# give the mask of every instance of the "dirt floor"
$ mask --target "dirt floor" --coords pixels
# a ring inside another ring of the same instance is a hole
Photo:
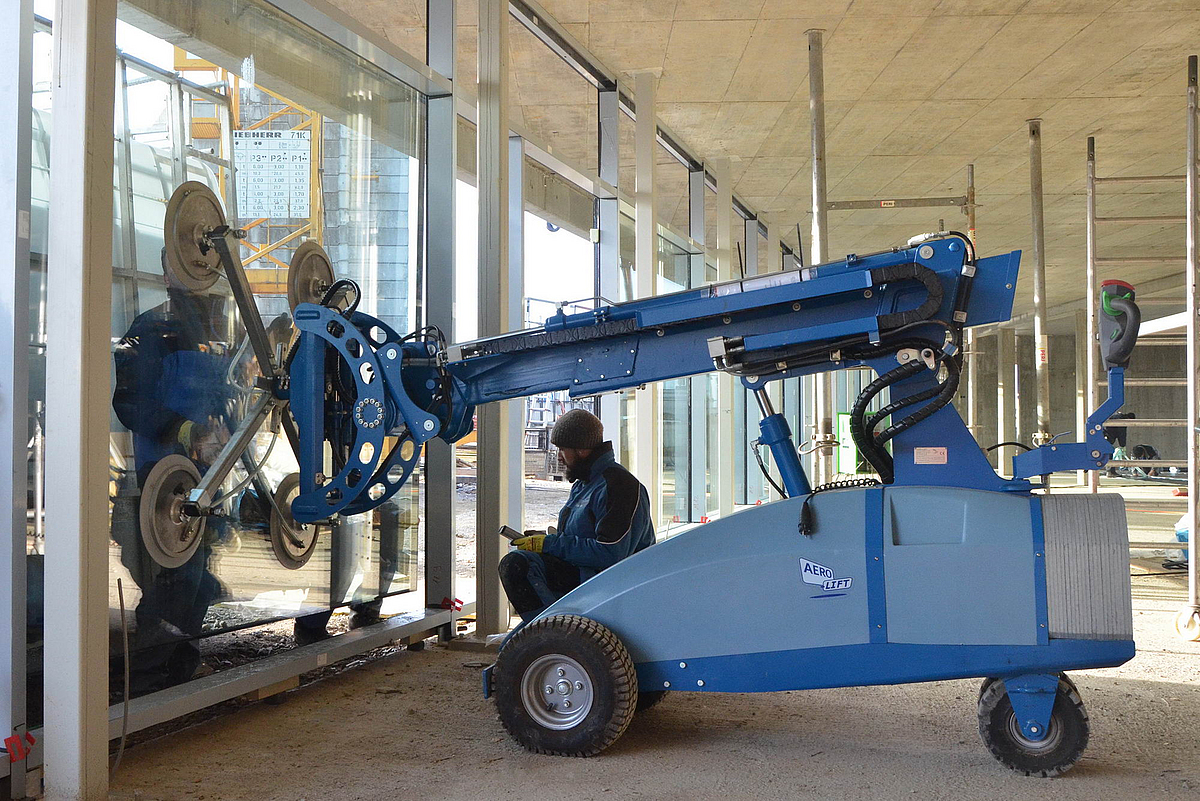
[[[637,719],[622,739],[602,755],[586,760],[538,756],[525,752],[507,737],[480,691],[479,667],[487,657],[431,645],[420,653],[387,649],[383,656],[313,682],[283,696],[280,704],[257,703],[128,750],[112,789],[111,799],[346,801],[419,797],[435,799],[899,799],[1128,799],[1136,797],[1200,799],[1200,644],[1181,642],[1171,631],[1182,575],[1160,576],[1151,560],[1135,565],[1134,604],[1139,655],[1125,667],[1073,674],[1091,717],[1091,744],[1075,770],[1053,781],[1016,776],[997,764],[979,742],[975,710],[978,681],[756,695],[673,694]]]

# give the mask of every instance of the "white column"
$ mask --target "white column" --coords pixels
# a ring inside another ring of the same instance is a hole
[[[620,223],[619,200],[613,197],[598,200],[596,293],[601,303],[618,301],[620,292]],[[597,169],[599,178],[616,189],[619,181],[619,123],[620,115],[618,86],[599,88],[597,95],[598,134],[597,151]],[[622,394],[610,393],[599,397],[597,413],[603,424],[606,438],[612,441],[618,460],[627,460],[628,455],[620,453],[621,402]]]
[[[53,476],[55,500],[47,509],[46,586],[54,589],[46,595],[45,683],[44,688],[45,722],[44,751],[48,800],[105,799],[107,795],[108,693],[108,477],[109,403],[96,401],[109,395],[111,325],[114,79],[116,0],[59,0],[56,4],[54,39],[54,120],[51,149],[48,275],[47,416],[46,475]]]
[[[655,168],[657,144],[656,88],[654,74],[643,71],[635,76],[636,115],[635,126],[635,244],[636,294],[639,299],[656,295],[657,261],[657,234]],[[634,472],[647,489],[651,500],[651,518],[656,528],[662,525],[661,436],[662,417],[660,405],[660,384],[651,383],[636,391],[634,448],[636,456]]]
[[[26,516],[28,472],[26,433],[28,429],[30,182],[32,0],[14,0],[12,10],[16,15],[0,33],[0,318],[6,322],[0,334],[0,406],[5,412],[0,431],[0,508],[6,509],[7,535],[0,535],[0,581],[9,585],[0,591],[0,627],[8,626],[0,638],[0,723],[6,736],[22,737],[26,730]],[[13,798],[25,798],[25,760],[8,764]]]
[[[714,477],[715,498],[719,515],[725,517],[733,512],[734,480],[734,464],[733,377],[722,372],[718,377],[718,400],[717,473]],[[728,158],[723,157],[713,160],[710,164],[716,183],[716,249],[718,281],[727,281],[733,277],[732,240],[732,190]]]
[[[780,240],[780,228],[771,216],[766,221],[767,229],[765,273],[778,272],[784,268]],[[783,381],[773,381],[768,384],[768,395],[774,409],[779,410],[783,409]],[[766,457],[770,475],[776,485],[782,486],[782,479],[774,457],[768,452]],[[773,501],[778,500],[782,497],[772,486],[768,485],[768,498]]]
[[[479,212],[478,216],[479,336],[493,336],[521,327],[522,282],[510,273],[510,151],[508,117],[508,35],[509,13],[507,0],[479,0],[479,79],[477,165]],[[496,572],[502,547],[497,531],[504,524],[522,530],[521,488],[523,483],[522,454],[523,425],[520,413],[524,401],[508,401],[483,405],[478,411],[477,518],[476,533],[477,633],[482,636],[507,630],[509,610]]]
[[[427,237],[425,242],[427,271],[425,307],[427,323],[439,326],[448,342],[454,342],[455,228],[455,192],[457,161],[457,117],[453,94],[427,99],[426,195],[424,199]],[[425,446],[425,496],[426,554],[425,587],[426,607],[437,607],[456,598],[455,541],[456,472],[454,446],[436,437]],[[455,64],[455,4],[444,0],[427,0],[427,62],[433,70],[453,80]],[[442,635],[453,634],[450,626]]]

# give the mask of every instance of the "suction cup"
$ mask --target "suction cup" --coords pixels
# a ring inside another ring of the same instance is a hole
[[[280,564],[286,568],[294,570],[303,567],[311,558],[317,543],[317,528],[316,524],[302,525],[296,522],[291,513],[291,501],[300,494],[300,477],[298,473],[291,473],[282,480],[275,492],[270,517],[270,542],[274,553]]]
[[[204,530],[204,519],[185,516],[181,510],[189,494],[199,484],[201,476],[196,466],[187,458],[173,453],[159,460],[148,475],[142,490],[139,513],[142,542],[155,562],[165,568],[178,568],[185,564],[198,549]]]
[[[334,282],[334,273],[329,257],[322,247],[314,241],[309,240],[301,244],[292,257],[288,272],[288,295],[289,307],[293,312],[298,303],[320,303],[325,293]]]
[[[171,281],[186,290],[194,292],[203,292],[215,284],[221,273],[220,257],[205,240],[206,234],[226,224],[224,213],[216,195],[204,184],[189,180],[179,186],[168,201],[164,222],[165,268]]]

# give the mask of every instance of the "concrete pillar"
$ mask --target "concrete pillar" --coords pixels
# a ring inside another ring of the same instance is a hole
[[[44,661],[46,665],[44,692],[45,717],[44,754],[48,799],[99,801],[107,797],[108,693],[108,516],[109,405],[95,400],[109,388],[113,249],[113,139],[116,0],[58,0],[55,11],[53,74],[55,117],[51,146],[49,242],[47,286],[49,327],[46,356],[46,471],[53,478],[55,501],[47,507],[46,586],[56,588],[46,596]]]
[[[656,295],[658,236],[657,232],[655,170],[657,143],[656,89],[654,74],[643,71],[635,77],[636,109],[635,132],[635,241],[636,297],[641,298]],[[635,473],[648,490],[651,504],[651,519],[657,528],[662,524],[661,435],[662,419],[660,399],[660,386],[656,381],[638,389],[635,396]]]
[[[509,10],[506,0],[479,0],[479,77],[477,169],[479,192],[478,240],[479,300],[479,336],[494,336],[521,327],[523,284],[520,263],[513,264],[509,253],[511,225],[520,223],[520,213],[513,220],[510,192],[511,149],[508,120],[508,40]],[[481,637],[508,629],[509,609],[496,572],[501,553],[501,539],[496,533],[503,524],[522,530],[523,450],[524,400],[486,404],[478,409],[477,524],[476,532],[477,632]]]

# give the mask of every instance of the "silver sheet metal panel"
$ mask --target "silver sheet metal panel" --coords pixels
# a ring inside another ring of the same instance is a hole
[[[1055,495],[1042,498],[1045,539],[1048,607],[1050,636],[1060,638],[1133,639],[1127,525],[1123,498],[1116,494]]]

